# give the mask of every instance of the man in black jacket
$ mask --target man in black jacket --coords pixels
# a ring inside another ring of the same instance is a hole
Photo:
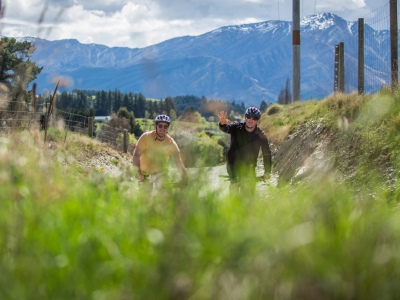
[[[219,129],[231,135],[231,140],[229,149],[227,155],[227,170],[230,181],[230,192],[238,191],[246,193],[254,193],[256,185],[256,174],[255,170],[259,153],[261,149],[263,158],[264,170],[264,179],[269,179],[271,171],[271,153],[268,140],[266,134],[257,125],[261,115],[260,109],[254,107],[249,107],[244,114],[245,119],[244,122],[236,122],[230,123],[227,117],[227,113],[223,111],[219,113]]]

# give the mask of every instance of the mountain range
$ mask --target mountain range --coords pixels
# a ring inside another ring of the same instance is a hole
[[[157,44],[142,48],[112,47],[96,44],[83,44],[73,39],[52,41],[36,38],[29,38],[36,47],[31,59],[44,68],[36,80],[38,91],[53,90],[59,78],[69,79],[69,84],[60,86],[60,90],[84,89],[91,90],[118,90],[125,92],[141,93],[147,98],[161,99],[168,96],[193,95],[213,99],[242,102],[248,105],[259,105],[262,100],[272,104],[277,101],[279,93],[286,85],[286,81],[292,77],[292,22],[271,20],[257,23],[222,27],[198,36],[185,36],[173,38]],[[345,47],[345,64],[346,92],[357,91],[358,37],[358,22],[349,22],[329,12],[301,18],[301,100],[324,98],[333,92],[335,45],[343,41]],[[365,38],[368,45],[365,49],[365,72],[366,90],[374,91],[387,84],[390,76],[390,69],[384,69],[389,65],[390,39],[389,30],[377,31],[365,24]]]

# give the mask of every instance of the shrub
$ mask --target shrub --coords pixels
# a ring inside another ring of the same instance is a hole
[[[267,110],[267,115],[273,115],[278,113],[282,110],[281,109],[279,105],[271,105]]]
[[[212,138],[204,132],[195,133],[188,131],[181,131],[174,136],[181,150],[182,158],[186,167],[214,166],[222,162],[223,156],[223,147],[219,144],[218,139]]]
[[[49,127],[47,131],[47,135],[46,140],[50,142],[57,142],[62,140],[65,136],[65,131],[57,127]]]

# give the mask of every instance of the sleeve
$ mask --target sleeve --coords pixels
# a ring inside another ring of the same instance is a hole
[[[224,132],[227,133],[229,133],[229,126],[228,124],[222,125],[219,123],[219,129]]]
[[[142,134],[141,137],[140,136],[137,142],[137,147],[138,147],[143,150],[144,149],[145,149],[147,142],[146,134]]]
[[[232,134],[240,124],[240,123],[236,121],[234,122],[233,122],[229,124],[221,125],[219,123],[219,129],[224,132],[227,133]]]
[[[262,132],[260,133],[261,139],[261,147],[263,159],[264,167],[264,172],[267,173],[271,173],[272,167],[272,157],[268,139],[264,132]]]

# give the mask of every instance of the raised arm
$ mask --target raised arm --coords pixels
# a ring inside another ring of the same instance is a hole
[[[227,118],[227,112],[221,111],[218,116],[219,118],[219,125],[222,126],[228,124],[229,124],[229,120]]]

